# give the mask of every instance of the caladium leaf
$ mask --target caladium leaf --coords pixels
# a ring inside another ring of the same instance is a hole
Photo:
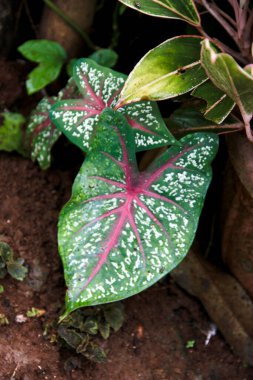
[[[31,157],[33,161],[37,161],[42,169],[46,169],[50,166],[51,158],[51,149],[54,144],[59,137],[61,132],[55,128],[49,117],[49,111],[56,100],[56,97],[44,97],[38,104],[35,110],[31,114],[29,123],[27,127],[26,134],[27,145],[31,145]]]
[[[206,71],[207,74],[214,84],[228,95],[239,107],[245,125],[248,138],[253,142],[253,137],[251,133],[250,121],[253,114],[253,78],[247,71],[240,67],[234,59],[230,55],[223,53],[217,53],[214,47],[213,47],[207,38],[203,43],[201,54],[201,62]]]
[[[216,135],[204,133],[189,135],[181,140],[182,145],[172,147],[156,160],[146,172],[139,172],[136,163],[133,131],[121,115],[107,108],[102,114],[92,143],[92,147],[73,185],[72,197],[60,214],[59,225],[59,248],[64,267],[68,290],[66,300],[66,314],[82,306],[100,304],[123,299],[146,289],[175,267],[185,256],[193,240],[204,199],[211,177],[210,163],[216,153],[217,147],[217,139]]]
[[[56,101],[63,98],[68,99],[66,98],[77,96],[77,88],[73,80],[70,79],[66,87],[61,91],[59,93],[57,97],[46,97],[41,100],[38,104],[36,108],[32,113],[30,117],[26,131],[26,145],[30,148],[31,152],[31,156],[33,161],[37,161],[42,169],[46,169],[50,166],[51,158],[51,151],[52,147],[59,137],[61,133],[55,126],[52,122],[49,116],[49,112],[51,108]]]
[[[122,106],[128,103],[145,99],[152,100],[160,100],[174,97],[185,93],[191,90],[207,80],[207,76],[200,63],[200,51],[202,38],[197,36],[182,36],[169,39],[148,52],[138,63],[130,74],[121,93],[118,106]]]
[[[51,118],[53,122],[67,137],[72,142],[82,149],[87,152],[89,148],[92,135],[100,114],[107,107],[114,108],[118,100],[119,94],[125,82],[126,76],[122,74],[101,66],[89,59],[80,59],[76,64],[73,73],[74,78],[82,94],[82,98],[78,99],[57,102],[50,112]],[[128,121],[135,131],[135,140],[137,151],[145,150],[175,143],[175,140],[166,127],[156,104],[152,102],[137,102],[139,103],[129,105],[123,108],[119,108],[118,111],[124,114]]]
[[[205,118],[214,122],[218,124],[222,123],[224,120],[230,113],[235,106],[235,102],[230,98],[222,91],[218,88],[209,80],[204,83],[193,90],[191,94],[195,97],[202,99],[206,102],[206,106],[200,108]]]
[[[190,0],[129,0],[118,0],[126,5],[143,13],[154,16],[166,18],[182,19],[193,25],[200,25],[200,19],[197,10],[195,6],[194,1]]]

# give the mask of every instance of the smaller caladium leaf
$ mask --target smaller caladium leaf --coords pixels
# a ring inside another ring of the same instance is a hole
[[[139,172],[136,161],[133,131],[123,117],[115,111],[108,109],[101,115],[92,143],[92,147],[74,183],[71,198],[60,214],[59,225],[59,249],[63,263],[68,290],[66,301],[67,314],[80,307],[111,302],[128,297],[145,289],[157,281],[176,266],[187,253],[194,237],[204,199],[211,177],[210,163],[216,153],[218,140],[215,135],[204,133],[189,135],[182,139],[180,146],[173,146],[157,159],[146,172]]]
[[[207,76],[204,70],[201,66],[200,59],[201,44],[202,38],[197,36],[182,36],[169,39],[148,52],[136,65],[130,74],[121,93],[118,106],[122,106],[128,103],[143,100],[161,100],[171,98],[188,92],[207,80]]]
[[[55,128],[49,117],[49,111],[56,100],[56,97],[44,97],[38,104],[35,110],[32,112],[26,132],[26,137],[27,145],[31,147],[31,157],[33,161],[38,161],[41,168],[45,170],[50,166],[51,158],[51,149],[54,144],[60,136],[61,132]]]
[[[193,0],[140,0],[119,0],[124,4],[143,13],[154,16],[166,18],[182,19],[189,23],[193,25],[200,25],[200,18]]]
[[[201,55],[201,62],[207,74],[211,80],[218,88],[224,92],[236,103],[239,108],[245,125],[247,136],[253,143],[253,137],[251,131],[250,123],[253,113],[253,78],[247,71],[240,67],[234,59],[228,54],[217,52],[215,48],[208,39],[203,41]]]
[[[51,150],[54,144],[58,139],[61,133],[55,126],[52,122],[49,116],[49,112],[54,103],[60,99],[65,98],[71,97],[78,96],[77,88],[74,81],[70,79],[67,85],[64,89],[60,91],[57,97],[46,97],[41,100],[38,104],[36,108],[32,113],[30,117],[26,131],[26,145],[30,148],[31,152],[31,156],[33,161],[38,161],[41,168],[45,170],[50,166],[51,158]]]
[[[235,106],[235,102],[230,98],[222,91],[218,88],[209,80],[204,83],[193,90],[191,95],[197,98],[203,99],[206,103],[206,105],[200,109],[206,119],[210,120],[218,124],[222,123],[225,119],[230,113]]]
[[[125,82],[126,76],[122,74],[101,66],[89,59],[82,59],[77,61],[73,73],[74,78],[82,95],[83,98],[57,102],[50,112],[51,119],[58,129],[62,131],[67,137],[72,142],[86,152],[89,150],[90,140],[100,115],[105,108],[114,108],[118,100],[120,92]],[[129,123],[133,128],[135,132],[135,141],[137,151],[145,150],[166,145],[174,144],[175,140],[168,130],[161,116],[157,106],[154,102],[140,102],[117,109],[118,111],[125,115]]]

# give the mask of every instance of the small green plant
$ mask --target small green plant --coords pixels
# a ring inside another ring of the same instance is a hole
[[[59,75],[61,71],[62,67],[66,60],[67,56],[65,51],[60,44],[56,42],[47,40],[31,40],[26,42],[18,48],[19,52],[26,58],[31,61],[39,64],[35,69],[31,71],[26,82],[26,86],[28,94],[32,94],[38,91],[43,88],[47,85],[55,80]]]
[[[38,64],[38,66],[29,73],[26,85],[27,93],[31,95],[37,92],[56,80],[60,74],[64,64],[68,63],[66,69],[70,76],[72,76],[72,69],[75,62],[74,58],[67,63],[67,53],[61,45],[54,41],[43,39],[45,40],[30,40],[18,47],[18,51],[28,60]],[[117,63],[118,57],[117,53],[113,50],[108,48],[109,49],[100,49],[91,54],[90,57],[94,61],[107,67],[112,67]]]
[[[5,314],[1,313],[0,316],[0,326],[5,326],[9,325],[9,321]]]
[[[185,347],[188,349],[191,349],[195,347],[196,341],[194,340],[188,340]]]
[[[112,304],[105,305],[95,308],[87,308],[78,310],[74,312],[62,321],[58,328],[58,334],[63,341],[77,352],[81,354],[89,360],[97,362],[104,362],[106,358],[106,354],[96,338],[100,335],[104,339],[108,339],[112,330],[116,332],[121,328],[124,320],[123,306],[120,302]]]
[[[4,242],[0,242],[0,278],[2,279],[8,274],[15,279],[19,281],[23,281],[24,280],[26,276],[28,271],[27,268],[22,264],[24,264],[24,260],[22,258],[14,259],[14,254],[12,249],[8,244]]]
[[[34,307],[31,308],[31,309],[26,312],[26,316],[30,318],[38,318],[44,315],[45,314],[45,310],[43,309],[38,309]]]

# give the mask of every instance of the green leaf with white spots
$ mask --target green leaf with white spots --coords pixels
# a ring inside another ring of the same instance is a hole
[[[132,0],[118,0],[126,5],[143,13],[154,16],[159,17],[166,18],[181,19],[193,25],[200,25],[200,18],[193,0]]]
[[[54,41],[46,40],[30,40],[19,46],[18,50],[24,57],[33,62],[40,63],[37,67],[29,73],[28,78],[26,82],[26,86],[28,94],[32,94],[40,90],[56,79],[59,75],[62,67],[67,58],[66,52],[62,46],[58,43]]]
[[[71,198],[61,212],[59,222],[59,248],[64,267],[65,277],[68,288],[66,300],[66,315],[79,307],[116,301],[133,295],[149,287],[174,268],[184,258],[193,240],[207,189],[211,179],[210,163],[217,151],[218,141],[216,135],[203,133],[189,135],[181,140],[181,145],[171,147],[150,166],[146,172],[139,172],[136,161],[133,131],[121,115],[107,108],[101,116],[92,143],[92,147],[74,183]]]
[[[30,117],[26,131],[26,144],[29,148],[31,152],[31,157],[33,161],[38,161],[41,168],[45,170],[50,166],[51,160],[51,150],[53,146],[60,136],[61,132],[57,129],[50,119],[49,112],[55,102],[63,98],[67,99],[70,97],[79,96],[74,82],[71,78],[67,85],[64,89],[60,91],[57,97],[45,97],[40,101],[35,109],[30,116]]]
[[[193,36],[182,36],[169,39],[148,52],[138,63],[130,74],[121,93],[117,107],[133,102],[143,100],[161,100],[175,97],[188,92],[207,80],[207,76],[200,63],[201,37]]]
[[[83,98],[57,102],[52,108],[50,115],[52,121],[67,137],[72,142],[87,153],[89,149],[91,139],[101,113],[105,108],[114,108],[118,100],[120,92],[125,82],[126,76],[122,74],[101,66],[89,59],[78,60],[73,71],[73,76],[82,95]],[[161,116],[157,106],[154,102],[139,102],[118,109],[118,112],[122,113],[134,130],[135,134],[135,142],[137,151],[140,151],[162,146],[174,144],[175,140],[168,130]]]
[[[57,130],[51,121],[49,115],[49,111],[57,99],[54,97],[44,97],[38,104],[36,108],[32,113],[27,127],[26,133],[26,137],[27,145],[31,147],[31,157],[33,161],[38,161],[41,168],[45,170],[50,166],[51,160],[51,149],[54,144],[58,139],[61,134],[60,130]]]
[[[218,88],[209,80],[204,83],[192,91],[191,95],[197,98],[203,99],[206,103],[206,106],[201,107],[201,111],[206,119],[210,120],[218,124],[222,123],[225,119],[230,113],[235,106],[235,102],[230,98],[222,91]]]

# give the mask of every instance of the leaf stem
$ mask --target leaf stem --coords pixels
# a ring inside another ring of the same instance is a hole
[[[234,20],[222,10],[211,0],[211,3],[207,0],[194,0],[199,4],[205,7],[210,14],[215,18],[226,31],[233,40],[238,47],[240,51],[236,51],[228,46],[217,39],[209,37],[204,31],[201,25],[196,29],[200,32],[199,33],[206,37],[215,42],[226,52],[234,57],[238,61],[243,64],[246,64],[253,61],[250,52],[250,35],[253,23],[253,11],[250,15],[246,25],[246,19],[248,11],[248,1],[246,1],[242,10],[236,0],[227,0],[233,9],[235,14],[236,20]]]
[[[60,17],[74,30],[80,35],[87,45],[89,49],[95,51],[100,49],[100,47],[96,46],[91,40],[86,32],[79,27],[71,18],[70,19],[66,13],[65,13],[56,5],[50,0],[43,0],[46,5],[52,10]]]
[[[117,3],[114,10],[113,14],[112,31],[113,32],[112,35],[110,47],[111,49],[115,49],[117,47],[120,35],[119,28],[119,17],[120,3]]]
[[[252,118],[252,115],[246,115],[241,111],[242,116],[244,123],[247,137],[249,140],[249,141],[253,143],[253,136],[252,134],[250,122]]]
[[[232,26],[236,27],[236,23],[234,19],[231,17],[225,12],[221,9],[214,3],[213,2],[213,6],[212,4],[214,11],[215,11],[220,14],[223,18],[227,20]]]
[[[213,4],[209,4],[207,0],[201,0],[202,5],[206,8],[209,12],[222,26],[234,41],[238,44],[237,38],[236,31],[223,17],[213,6]]]
[[[252,10],[249,17],[248,18],[248,19],[245,26],[244,32],[245,38],[250,40],[250,35],[252,31],[253,25],[253,10]]]

